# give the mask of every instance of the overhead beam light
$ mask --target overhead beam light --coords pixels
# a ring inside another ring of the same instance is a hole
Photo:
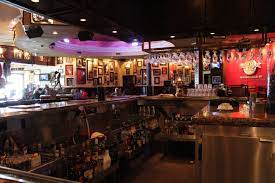
[[[86,22],[88,20],[84,18],[81,18],[80,21],[82,22]]]
[[[113,34],[117,34],[119,32],[117,30],[113,30],[112,32]]]
[[[170,38],[173,38],[171,39],[175,38],[175,35],[171,35]]]
[[[53,31],[52,33],[53,35],[57,35],[59,33],[57,31]]]
[[[254,32],[259,32],[260,31],[257,27],[255,30],[254,28]]]
[[[139,44],[137,39],[134,39],[132,43],[132,46],[138,46]]]
[[[215,32],[212,32],[209,34],[214,35],[215,35]]]
[[[39,3],[39,0],[30,0],[35,3]]]
[[[66,43],[70,43],[70,40],[67,38],[65,38],[62,40]]]

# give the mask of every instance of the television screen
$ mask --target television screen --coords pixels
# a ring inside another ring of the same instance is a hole
[[[49,74],[39,74],[39,81],[49,81]]]

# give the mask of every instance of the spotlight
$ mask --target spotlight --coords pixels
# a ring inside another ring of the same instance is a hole
[[[88,21],[84,18],[81,18],[80,20],[81,22],[85,22]]]
[[[65,38],[62,40],[66,43],[70,43],[70,40],[67,38]]]
[[[117,34],[119,32],[117,30],[113,30],[112,32],[113,34]]]
[[[215,35],[215,33],[213,32],[209,33],[212,35]]]
[[[34,3],[39,3],[39,0],[30,0]]]
[[[171,35],[170,38],[172,38],[172,39],[176,37],[173,35]]]
[[[53,31],[52,33],[53,35],[57,35],[59,33],[57,31]]]
[[[259,32],[260,31],[257,27],[255,30],[254,28],[254,32]]]
[[[132,43],[132,46],[138,46],[139,44],[137,39],[134,39]]]

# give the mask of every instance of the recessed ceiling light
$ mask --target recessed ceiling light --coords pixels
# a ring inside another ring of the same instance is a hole
[[[57,31],[53,31],[52,34],[57,35],[59,33]]]
[[[117,34],[119,32],[117,30],[113,30],[112,32],[113,34]]]
[[[215,35],[215,32],[212,32],[209,34],[214,35]]]
[[[257,28],[253,30],[256,32],[259,32],[259,29]]]
[[[133,39],[132,46],[138,46],[139,44],[137,39]]]
[[[31,0],[32,2],[37,3],[40,1],[38,0]]]
[[[62,40],[66,43],[70,43],[70,40],[67,38],[65,38]]]
[[[88,21],[84,18],[81,18],[80,20],[81,22],[85,22]]]
[[[170,38],[172,38],[172,39],[176,37],[173,35],[171,35]]]
[[[37,51],[39,49],[36,48],[33,50]]]

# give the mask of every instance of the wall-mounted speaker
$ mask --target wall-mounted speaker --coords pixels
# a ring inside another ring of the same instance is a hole
[[[28,28],[29,29],[25,31],[28,37],[31,38],[41,37],[42,36],[44,32],[41,26],[37,25],[32,25]]]
[[[78,33],[78,37],[80,41],[85,41],[92,40],[94,35],[92,32],[86,31],[81,31]]]

